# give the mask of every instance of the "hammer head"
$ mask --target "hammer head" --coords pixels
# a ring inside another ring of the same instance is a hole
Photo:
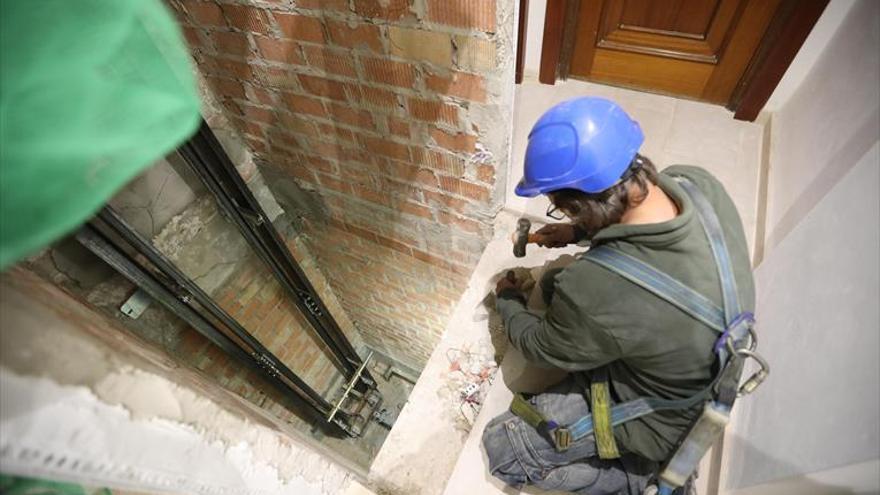
[[[520,218],[517,223],[517,228],[515,233],[513,250],[513,254],[517,257],[524,257],[526,253],[526,245],[528,242],[528,237],[531,226],[531,221],[525,218]]]

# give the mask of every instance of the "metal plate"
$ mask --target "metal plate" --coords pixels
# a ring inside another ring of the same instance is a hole
[[[137,319],[148,308],[152,301],[152,299],[146,292],[139,288],[120,308],[121,311],[132,319]]]

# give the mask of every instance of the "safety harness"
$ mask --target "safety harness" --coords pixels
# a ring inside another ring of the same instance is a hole
[[[713,349],[717,360],[717,374],[706,387],[693,395],[683,399],[665,399],[654,397],[642,397],[611,406],[607,368],[603,367],[590,373],[591,413],[568,425],[561,425],[545,417],[522,395],[516,394],[511,405],[511,411],[549,438],[560,452],[567,450],[572,443],[593,433],[599,457],[605,460],[621,457],[613,433],[613,427],[658,411],[688,409],[703,403],[704,411],[678,445],[676,451],[660,472],[658,493],[665,494],[684,484],[728,421],[731,408],[737,397],[750,393],[760,385],[769,374],[769,366],[755,351],[757,342],[754,330],[755,319],[751,312],[742,312],[730,256],[719,220],[712,206],[700,190],[687,177],[675,176],[676,180],[692,200],[711,248],[721,283],[723,308],[686,285],[649,264],[611,247],[599,246],[591,249],[581,257],[595,263],[652,293],[688,314],[719,335]],[[739,381],[744,363],[750,357],[758,362],[761,368],[740,386]]]

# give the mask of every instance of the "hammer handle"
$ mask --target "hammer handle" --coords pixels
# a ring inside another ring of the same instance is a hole
[[[528,236],[527,243],[537,243],[543,237],[541,234],[533,233],[529,233]]]

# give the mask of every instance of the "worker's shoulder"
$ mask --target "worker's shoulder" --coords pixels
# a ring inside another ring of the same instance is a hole
[[[612,273],[598,265],[587,260],[587,252],[578,256],[576,260],[565,267],[555,278],[555,294],[561,294],[575,302],[579,305],[585,307],[596,303],[602,299],[604,293],[608,293],[614,282],[614,277]]]
[[[672,165],[663,169],[660,173],[667,176],[682,176],[692,180],[699,186],[722,187],[720,181],[706,169],[701,167],[688,165]]]

